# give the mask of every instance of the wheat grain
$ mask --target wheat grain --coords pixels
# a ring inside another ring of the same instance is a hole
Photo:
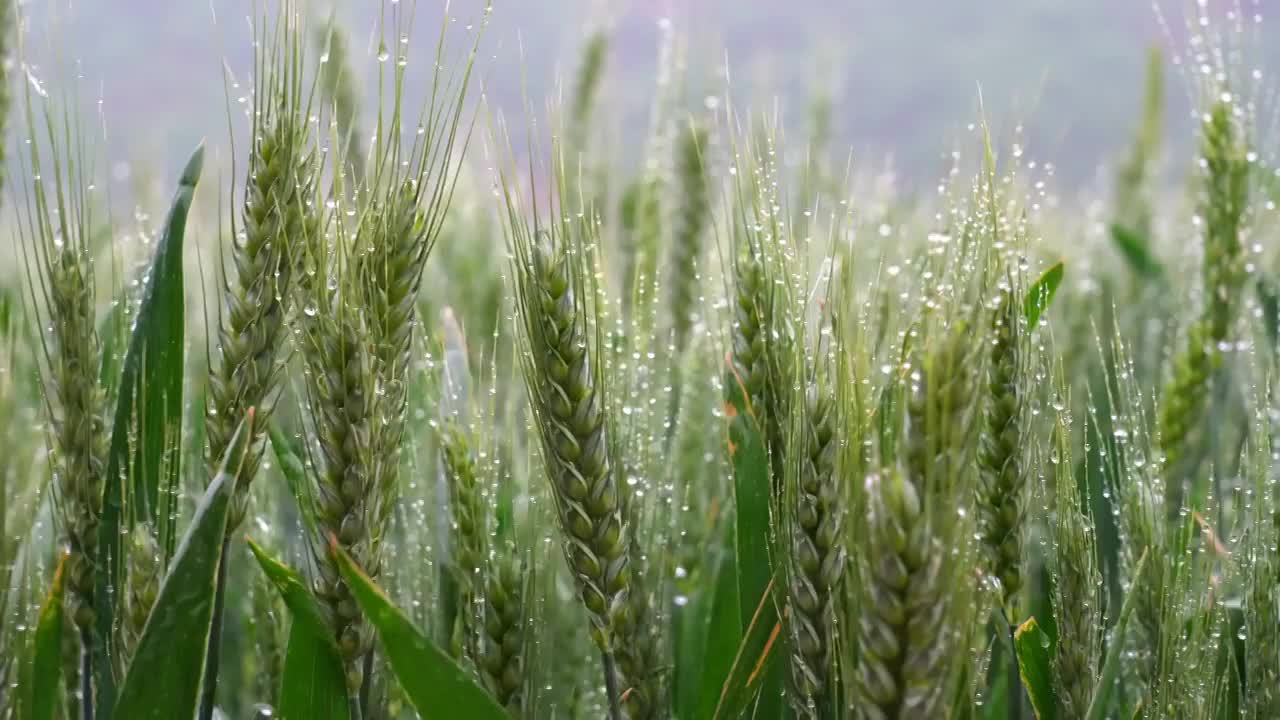
[[[473,643],[479,636],[475,607],[478,596],[484,589],[485,577],[481,574],[486,566],[486,509],[482,503],[476,468],[466,433],[454,418],[447,418],[441,432],[441,453],[445,477],[448,483],[453,525],[453,561],[463,608],[458,617],[461,647],[473,659],[477,658]],[[499,588],[508,592],[514,588]]]
[[[250,484],[256,475],[263,451],[262,434],[269,420],[280,384],[284,357],[281,352],[292,293],[291,283],[300,246],[320,233],[320,219],[314,210],[316,171],[293,53],[297,52],[296,39],[274,58],[273,73],[256,97],[255,125],[242,215],[243,233],[230,244],[230,263],[222,289],[222,309],[218,325],[217,363],[210,376],[206,432],[209,443],[207,456],[211,474],[227,448],[245,410],[255,408],[259,418],[245,472],[240,475],[228,524],[228,535],[234,533],[246,517]]]
[[[873,544],[863,560],[862,612],[858,628],[859,658],[856,683],[859,715],[870,720],[894,720],[899,718],[944,717],[944,671],[949,652],[940,643],[945,634],[948,611],[944,551],[933,534],[919,492],[897,469],[890,469],[884,477],[872,477],[869,539]]]
[[[526,601],[527,573],[523,564],[512,549],[508,548],[499,554],[488,570],[484,598],[484,636],[477,663],[484,675],[487,685],[499,702],[518,718],[523,709],[526,677],[525,670],[526,614],[528,610]]]
[[[1093,528],[1087,512],[1087,500],[1079,492],[1071,450],[1072,441],[1067,417],[1058,417],[1050,458],[1056,510],[1053,526],[1055,533],[1053,571],[1055,579],[1053,605],[1059,640],[1055,648],[1053,661],[1059,685],[1058,690],[1063,716],[1072,720],[1085,718],[1095,689],[1095,680],[1100,669],[1102,581],[1097,565]]]
[[[980,456],[981,469],[976,504],[980,537],[987,555],[987,567],[992,577],[1000,583],[1002,606],[1011,620],[1017,617],[1017,602],[1023,586],[1023,535],[1026,531],[1024,513],[1027,480],[1023,455],[1027,441],[1022,432],[1026,425],[1022,374],[1025,360],[1021,340],[1020,316],[1008,292],[993,315],[993,334],[987,378],[987,400]]]
[[[1188,330],[1186,347],[1174,362],[1172,376],[1161,398],[1160,431],[1159,440],[1167,473],[1165,506],[1172,519],[1182,510],[1187,485],[1199,464],[1197,445],[1193,442],[1213,372],[1222,364],[1222,346],[1229,339],[1237,300],[1243,280],[1241,232],[1248,200],[1249,165],[1244,148],[1238,139],[1230,104],[1219,102],[1211,110],[1202,127],[1202,156],[1206,171],[1201,212],[1204,218],[1203,288],[1205,303],[1202,316]]]
[[[836,432],[836,407],[825,383],[813,383],[807,389],[795,447],[799,458],[798,486],[795,492],[788,587],[792,642],[791,653],[791,683],[796,696],[797,714],[817,717],[829,690],[833,660],[833,634],[846,558],[842,543],[843,491],[836,474],[836,463],[840,445]]]
[[[79,131],[69,119],[57,124],[49,114],[45,116],[52,167],[52,193],[43,181],[42,145],[36,126],[30,89],[26,98],[31,179],[17,229],[28,261],[28,289],[41,329],[42,366],[40,375],[49,419],[48,438],[58,523],[68,548],[65,564],[66,610],[80,638],[79,689],[68,674],[68,695],[89,698],[79,705],[84,720],[93,718],[91,663],[97,608],[95,600],[96,566],[99,559],[99,534],[108,457],[107,400],[105,389],[97,380],[103,352],[96,328],[94,265],[89,247],[95,223],[85,188],[93,182],[85,174],[83,147],[59,147],[55,132],[73,138]]]
[[[159,591],[162,568],[160,549],[152,530],[145,524],[139,524],[134,528],[127,551],[124,601],[122,607],[123,615],[120,625],[120,637],[119,654],[122,671],[131,660]]]
[[[683,131],[678,144],[677,173],[680,201],[672,233],[669,266],[669,301],[676,352],[683,352],[688,343],[690,332],[698,306],[698,272],[704,232],[710,216],[708,179],[705,155],[708,151],[708,133],[704,127],[693,125]]]
[[[629,610],[628,593],[631,587],[630,534],[622,513],[622,500],[610,459],[601,373],[592,360],[582,269],[574,263],[582,261],[561,233],[542,231],[531,232],[514,222],[512,242],[516,256],[517,298],[527,351],[523,369],[563,534],[566,557],[592,624],[592,637],[605,659],[606,682],[610,687],[609,700],[614,718],[619,714],[613,660],[619,640],[618,626]]]

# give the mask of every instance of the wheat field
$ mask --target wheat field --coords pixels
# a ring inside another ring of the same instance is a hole
[[[988,116],[979,93],[934,182],[906,191],[836,143],[830,96],[789,112],[766,100],[745,106],[727,84],[707,96],[688,89],[719,71],[684,64],[693,29],[663,23],[648,131],[618,142],[610,31],[592,28],[554,98],[527,98],[519,116],[490,104],[485,76],[521,70],[495,64],[484,43],[489,4],[384,1],[369,56],[336,19],[298,0],[260,0],[242,32],[253,66],[222,71],[229,139],[167,163],[175,180],[123,219],[109,192],[96,118],[72,56],[35,62],[23,2],[0,0],[2,221],[13,257],[0,294],[0,720],[453,719],[1270,720],[1280,718],[1280,261],[1280,104],[1238,3],[1204,0],[1173,18],[1191,37],[1185,55],[1151,50],[1144,87],[1132,87],[1133,139],[1122,157],[1095,159],[1106,181],[1077,192],[1058,188],[1052,158],[1028,147],[1023,125]],[[1171,93],[1195,120],[1189,138],[1168,138]]]

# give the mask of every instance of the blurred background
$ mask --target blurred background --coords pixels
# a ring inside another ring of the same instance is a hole
[[[1076,0],[913,0],[901,3],[870,0],[496,0],[480,66],[488,100],[516,127],[524,124],[526,100],[540,114],[573,72],[587,31],[603,27],[613,34],[602,106],[622,108],[621,117],[609,118],[623,138],[646,127],[661,31],[666,22],[683,38],[684,91],[694,101],[730,87],[735,107],[783,108],[787,135],[806,134],[814,101],[829,97],[833,146],[853,148],[855,165],[891,170],[904,186],[928,186],[941,174],[949,149],[979,114],[978,93],[997,130],[1023,124],[1028,153],[1056,165],[1058,182],[1067,188],[1091,181],[1129,142],[1142,100],[1142,75],[1149,47],[1163,46],[1168,58],[1193,58],[1194,49],[1183,46],[1189,0]],[[73,55],[81,64],[82,94],[101,100],[116,179],[138,164],[175,165],[202,136],[217,146],[228,136],[223,64],[246,80],[251,56],[249,17],[260,3],[245,0],[27,0],[35,38],[32,58]],[[322,19],[335,12],[362,58],[367,90],[376,82],[377,23],[384,4],[375,0],[311,0],[307,12]],[[1211,3],[1245,27],[1245,65],[1263,70],[1280,66],[1280,18],[1268,23],[1266,0]],[[443,7],[441,0],[418,0],[410,57],[418,63],[416,78],[425,78]],[[1170,72],[1168,93],[1171,146],[1181,150],[1189,140],[1189,84],[1179,72]],[[452,13],[462,25],[479,19],[483,0],[452,0]],[[41,29],[57,27],[52,46],[41,48]]]

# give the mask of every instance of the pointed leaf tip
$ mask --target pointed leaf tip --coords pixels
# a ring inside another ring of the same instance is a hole
[[[1039,626],[1035,618],[1033,616],[1016,628],[1014,635],[1014,643],[1020,678],[1030,700],[1037,720],[1055,720],[1058,716],[1058,701],[1055,689],[1055,679],[1052,655],[1052,644],[1049,637]]]
[[[63,680],[62,665],[63,603],[65,568],[69,553],[63,552],[60,557],[46,600],[39,614],[35,633],[30,682],[31,694],[27,699],[27,716],[35,720],[53,720],[57,717],[62,693],[60,689]]]
[[[500,720],[509,716],[496,702],[490,694],[477,684],[471,673],[464,669],[416,628],[405,614],[393,605],[385,594],[331,538],[340,571],[350,587],[353,596],[377,633],[386,657],[409,701],[425,720],[439,720],[464,717],[476,720]]]
[[[202,171],[206,146],[204,140],[202,139],[190,157],[184,169],[180,178],[180,185],[189,188],[193,188],[197,183]]]
[[[1040,318],[1051,303],[1063,279],[1065,271],[1065,262],[1060,260],[1046,270],[1034,284],[1027,291],[1024,302],[1024,311],[1028,324],[1032,327],[1036,326]]]

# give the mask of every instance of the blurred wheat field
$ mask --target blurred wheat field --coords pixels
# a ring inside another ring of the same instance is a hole
[[[111,112],[57,10],[1,0],[4,221],[8,241],[0,298],[0,719],[433,718],[1267,719],[1280,717],[1280,494],[1273,381],[1280,366],[1277,109],[1260,6],[1215,0],[1153,11],[1153,22],[1185,44],[1148,53],[1144,81],[1124,88],[1133,117],[1130,146],[1117,157],[1057,158],[1025,116],[1004,116],[978,88],[955,136],[909,152],[943,159],[935,179],[914,189],[893,170],[891,146],[850,152],[841,145],[846,99],[821,91],[797,108],[734,83],[735,59],[710,61],[698,27],[660,19],[644,89],[609,23],[587,24],[575,64],[512,112],[498,99],[503,84],[544,60],[510,60],[489,35],[504,7],[387,0],[371,27],[299,0],[255,2],[242,23],[211,7],[215,33],[237,38],[207,86],[222,93],[224,134],[144,172],[114,147]],[[1095,168],[1105,180],[1077,188],[1062,166]],[[172,135],[164,112],[153,119],[158,146]],[[647,98],[642,124],[626,119],[636,97]]]

